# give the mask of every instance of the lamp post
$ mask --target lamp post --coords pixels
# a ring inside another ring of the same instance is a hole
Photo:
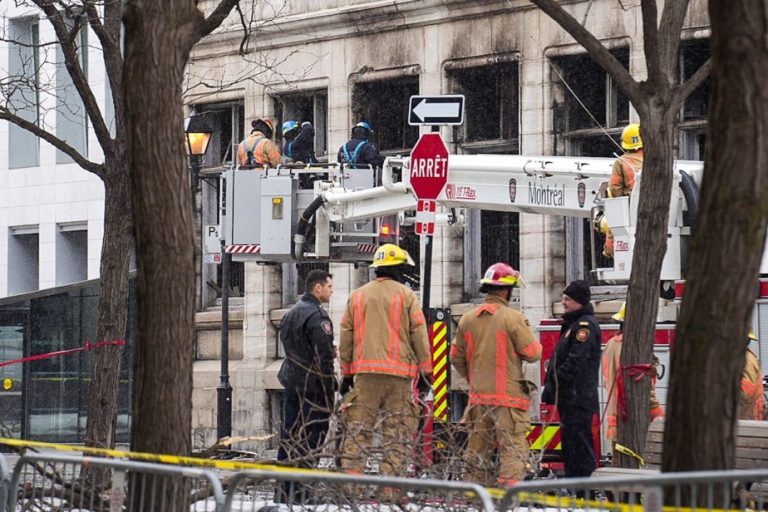
[[[222,307],[220,357],[221,362],[220,377],[220,382],[217,388],[217,439],[231,436],[231,420],[232,388],[229,381],[229,313],[228,315],[230,269],[231,255],[225,252],[223,239],[221,243],[222,255]],[[192,176],[191,183],[193,192],[197,192],[199,188],[199,175],[202,164],[202,157],[206,152],[212,134],[212,130],[205,115],[193,115],[186,119],[185,129],[187,152],[189,157]]]

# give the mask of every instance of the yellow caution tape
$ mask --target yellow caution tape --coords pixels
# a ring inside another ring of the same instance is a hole
[[[644,458],[629,448],[618,443],[615,443],[615,450],[625,455],[629,456],[638,460],[640,465],[644,467],[645,466],[645,462]]]
[[[71,445],[34,441],[6,438],[0,438],[0,444],[24,448],[37,448],[81,453],[88,455],[95,455],[114,458],[120,458],[176,465],[181,465],[239,471],[244,470],[259,470],[283,472],[316,473],[333,474],[332,472],[312,469],[290,467],[273,464],[216,460],[185,456],[180,456],[165,454],[155,454]]]

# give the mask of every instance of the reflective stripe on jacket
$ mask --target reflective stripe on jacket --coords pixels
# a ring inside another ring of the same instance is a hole
[[[522,383],[524,379],[522,361],[534,362],[541,358],[542,347],[536,339],[528,321],[523,314],[509,307],[507,301],[497,295],[487,295],[485,303],[463,315],[459,323],[451,348],[451,357],[454,367],[469,382],[469,404],[477,404],[508,407],[524,410],[528,409],[530,401]]]
[[[432,361],[425,319],[418,298],[414,292],[399,282],[388,278],[378,278],[373,281],[353,291],[350,296],[342,318],[339,351],[342,375],[351,375],[362,373],[386,374],[409,378],[415,378],[419,372],[432,373]]]
[[[253,158],[257,166],[268,166],[271,168],[277,167],[281,162],[280,152],[276,145],[260,131],[254,131],[244,140],[238,145],[238,162],[241,167],[248,165],[248,150],[252,151]]]
[[[759,362],[756,356],[749,348],[746,353],[746,358],[745,365],[741,380],[739,398],[739,405],[738,418],[750,420],[763,420],[763,381]]]

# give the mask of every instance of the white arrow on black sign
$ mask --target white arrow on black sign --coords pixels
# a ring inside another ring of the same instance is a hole
[[[410,96],[409,125],[458,125],[463,123],[464,105],[465,96],[461,95],[445,95],[441,96]]]

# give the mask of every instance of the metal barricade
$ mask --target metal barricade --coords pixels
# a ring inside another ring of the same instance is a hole
[[[491,512],[495,510],[493,502],[488,492],[482,487],[476,484],[448,481],[340,474],[294,470],[280,471],[251,471],[238,473],[230,477],[224,511],[258,511],[266,506],[278,510],[290,511],[296,508],[315,510],[407,510],[411,512],[422,510],[473,510]]]
[[[7,499],[7,510],[48,510],[109,511],[220,511],[225,501],[220,481],[214,473],[206,469],[114,459],[47,453],[23,455],[15,465]]]
[[[659,511],[669,512],[678,510],[683,511],[768,510],[768,470],[735,470],[725,471],[668,473],[663,474],[613,477],[600,477],[523,482],[509,489],[500,504],[498,511],[521,510],[535,508],[601,510],[624,512]]]

